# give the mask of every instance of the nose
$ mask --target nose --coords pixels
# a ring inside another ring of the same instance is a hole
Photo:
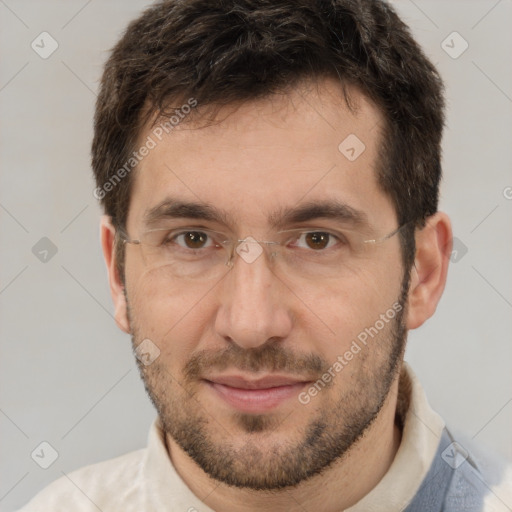
[[[246,349],[259,347],[271,339],[282,339],[288,336],[292,328],[292,319],[290,298],[291,294],[271,269],[265,252],[261,252],[254,260],[254,251],[262,251],[257,245],[252,244],[249,248],[242,245],[238,253],[234,253],[232,268],[220,284],[217,297],[219,302],[215,323],[216,332],[225,339]]]

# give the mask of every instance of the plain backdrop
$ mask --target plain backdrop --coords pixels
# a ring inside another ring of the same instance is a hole
[[[142,387],[131,351],[130,339],[116,328],[99,241],[99,207],[92,194],[94,187],[89,158],[95,97],[103,62],[124,28],[148,3],[141,0],[78,0],[56,1],[0,0],[0,131],[1,139],[0,224],[1,236],[0,295],[1,369],[0,416],[1,454],[0,479],[0,510],[15,510],[51,481],[81,466],[123,454],[145,446],[148,428],[156,415]],[[452,217],[457,252],[453,254],[446,290],[434,318],[410,335],[406,357],[424,385],[431,404],[455,430],[508,457],[512,456],[512,324],[512,262],[511,225],[512,203],[511,144],[512,138],[511,1],[456,1],[402,0],[393,2],[446,81],[448,114],[444,145],[444,173],[441,208]],[[43,442],[49,443],[59,456],[47,470],[35,462],[41,449],[53,453]],[[40,56],[57,44],[57,49],[45,59]]]

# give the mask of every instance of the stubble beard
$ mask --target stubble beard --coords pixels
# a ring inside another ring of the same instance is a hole
[[[342,460],[375,421],[383,407],[400,370],[406,343],[407,332],[404,322],[408,284],[408,279],[404,279],[399,303],[402,308],[381,333],[356,355],[360,359],[359,370],[350,389],[342,389],[337,397],[326,400],[320,406],[320,397],[313,398],[309,404],[303,405],[297,401],[297,406],[289,416],[279,419],[275,414],[256,414],[234,413],[231,418],[213,418],[196,397],[201,372],[206,368],[234,367],[243,370],[286,370],[293,374],[311,370],[320,376],[331,364],[313,355],[291,355],[289,351],[284,351],[278,341],[255,349],[245,350],[233,345],[221,353],[199,353],[189,360],[183,372],[185,377],[178,383],[159,358],[147,367],[137,361],[146,390],[160,417],[165,432],[209,476],[230,486],[262,491],[273,491],[294,486],[324,472],[335,462]],[[295,432],[279,432],[280,423],[294,424],[293,417],[307,410],[303,407],[315,407],[315,412],[306,425]],[[132,310],[128,307],[134,348],[143,340]],[[232,443],[232,434],[244,437],[243,443]],[[319,394],[332,392],[323,389]]]

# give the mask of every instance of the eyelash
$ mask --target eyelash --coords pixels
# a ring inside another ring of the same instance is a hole
[[[178,233],[172,232],[161,242],[163,246],[174,243],[183,250],[195,250],[192,248],[186,247],[177,242],[178,238],[189,233],[193,233],[205,235],[210,239],[210,246],[198,248],[197,251],[205,249],[211,248],[213,243],[215,247],[223,244],[215,241],[211,233],[207,231],[202,231],[198,229],[188,229],[186,230],[180,230]],[[341,234],[337,234],[324,230],[313,230],[296,231],[297,235],[290,238],[287,242],[296,242],[305,236],[314,234],[323,235],[327,235],[329,239],[327,247],[321,249],[322,252],[333,248],[332,241],[346,245],[347,243],[343,236]],[[305,247],[299,247],[297,248],[305,249]],[[315,250],[310,248],[313,252]]]

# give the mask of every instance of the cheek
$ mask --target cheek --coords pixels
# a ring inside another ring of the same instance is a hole
[[[209,291],[211,287],[200,287],[183,283],[178,286],[170,284],[166,287],[155,273],[147,272],[130,283],[128,297],[133,326],[139,339],[149,338],[158,346],[164,359],[175,362],[186,360],[195,349],[202,339],[208,317],[207,309],[209,301],[207,296],[214,291]]]
[[[354,273],[341,280],[328,282],[320,288],[301,289],[297,295],[307,307],[301,307],[301,329],[308,332],[307,339],[316,341],[315,350],[323,353],[327,359],[334,359],[348,349],[352,341],[366,328],[375,324],[381,315],[387,312],[399,298],[401,282],[399,272],[386,272],[375,268],[362,272]]]

